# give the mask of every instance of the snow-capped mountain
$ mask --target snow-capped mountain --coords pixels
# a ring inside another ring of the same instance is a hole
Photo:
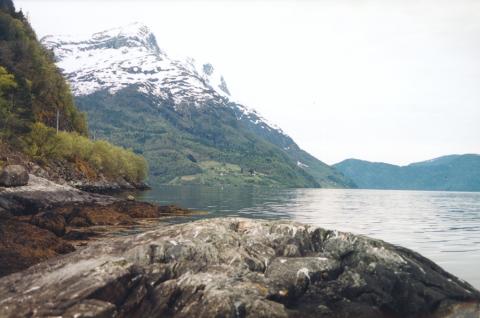
[[[148,89],[163,98],[171,98],[176,104],[185,103],[192,103],[200,105],[207,99],[216,101],[229,94],[226,85],[223,90],[219,84],[221,80],[211,64],[197,65],[193,59],[181,61],[171,59],[158,47],[155,37],[147,27],[141,24],[136,23],[122,28],[117,28],[97,33],[87,37],[75,36],[46,36],[42,40],[45,46],[53,50],[58,61],[58,65],[64,72],[72,84],[72,88],[75,95],[87,95],[106,88],[110,93],[114,93],[121,89],[133,84],[143,85],[142,89]]]
[[[101,90],[107,90],[112,94],[131,85],[136,85],[140,92],[147,93],[164,100],[169,100],[175,106],[201,106],[207,104],[225,105],[229,101],[234,102],[224,77],[219,73],[211,63],[201,63],[192,58],[181,60],[170,58],[158,45],[155,37],[148,27],[140,23],[134,23],[129,25],[100,32],[87,36],[73,36],[69,35],[47,36],[41,40],[46,47],[54,52],[57,61],[57,65],[63,72],[71,84],[73,92],[75,96],[89,95]],[[239,111],[239,119],[246,119],[265,129],[274,129],[282,133],[281,129],[258,114],[255,110],[235,102],[235,106]]]
[[[56,63],[70,82],[78,107],[88,114],[90,128],[95,135],[132,148],[139,153],[143,153],[150,163],[151,174],[161,182],[179,183],[188,182],[214,184],[225,182],[218,176],[228,176],[228,183],[303,186],[325,186],[342,187],[349,184],[342,175],[302,150],[278,127],[270,123],[254,110],[235,101],[223,76],[212,64],[198,61],[192,58],[180,59],[172,58],[159,46],[153,33],[144,24],[136,23],[124,27],[107,30],[87,36],[47,36],[42,39],[43,45],[54,53]]]

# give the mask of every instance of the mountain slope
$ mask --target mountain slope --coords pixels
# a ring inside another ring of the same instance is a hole
[[[430,160],[411,164],[406,166],[399,166],[382,163],[371,162],[354,159],[349,159],[336,164],[333,166],[349,177],[357,184],[359,188],[384,189],[438,190],[457,191],[480,191],[480,155],[472,154],[466,154],[464,155],[453,155],[445,156]]]
[[[191,183],[212,185],[225,184],[250,184],[301,187],[344,187],[354,185],[340,173],[300,149],[292,139],[253,110],[233,101],[224,78],[208,63],[197,63],[194,59],[176,60],[171,58],[158,46],[155,38],[148,28],[140,24],[134,24],[126,27],[99,32],[89,37],[47,36],[42,41],[46,47],[54,51],[59,66],[70,81],[79,107],[88,113],[90,130],[98,138],[105,138],[133,149],[148,158],[152,182],[178,184]]]

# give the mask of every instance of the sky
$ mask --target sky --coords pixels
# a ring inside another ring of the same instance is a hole
[[[332,164],[348,158],[387,162],[401,165],[455,153],[480,153],[480,1],[472,0],[310,0],[257,1],[199,0],[154,1],[72,0],[14,0],[15,4],[27,14],[39,37],[49,34],[88,34],[136,22],[144,23],[155,33],[159,47],[173,57],[188,56],[212,63],[224,76],[235,99],[259,112],[270,121],[276,123],[304,149],[323,161]]]

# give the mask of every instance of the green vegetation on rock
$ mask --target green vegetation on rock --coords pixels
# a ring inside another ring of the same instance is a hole
[[[101,173],[106,176],[114,178],[119,176],[130,182],[140,182],[146,178],[147,165],[145,159],[141,156],[135,154],[131,151],[113,145],[103,140],[93,141],[77,133],[59,132],[57,135],[55,130],[46,126],[41,123],[35,123],[32,127],[31,133],[24,138],[25,148],[25,153],[38,162],[48,162],[54,160],[65,160],[77,163],[78,166],[84,169],[92,168],[97,173]]]

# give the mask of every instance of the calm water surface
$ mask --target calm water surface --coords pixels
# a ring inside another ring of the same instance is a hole
[[[375,190],[298,189],[289,189],[229,188],[219,189],[195,186],[185,187],[171,187],[161,186],[140,195],[141,199],[162,204],[174,203],[184,207],[208,211],[207,215],[197,216],[175,220],[179,222],[208,217],[238,216],[252,218],[275,219],[287,219],[316,225],[329,229],[334,229],[367,235],[410,248],[433,260],[448,271],[480,288],[480,193],[456,192],[399,191]]]

